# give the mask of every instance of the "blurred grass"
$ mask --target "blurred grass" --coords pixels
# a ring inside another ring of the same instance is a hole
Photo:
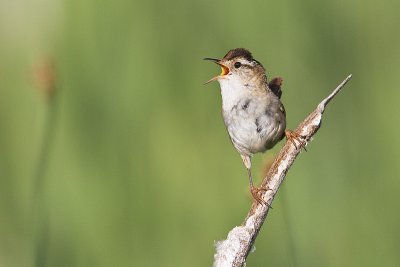
[[[41,57],[52,57],[58,71],[57,120],[48,154],[43,189],[44,207],[47,211],[48,250],[45,256],[46,266],[208,266],[212,264],[213,241],[224,238],[233,226],[241,223],[250,205],[246,174],[240,159],[228,140],[220,114],[220,96],[217,84],[206,86],[201,84],[219,71],[214,66],[202,61],[203,56],[220,57],[233,47],[246,47],[264,64],[270,77],[280,75],[285,79],[283,99],[288,115],[289,127],[294,128],[316,104],[348,74],[353,73],[353,79],[327,110],[322,129],[291,170],[256,243],[256,252],[249,257],[249,266],[349,266],[398,266],[400,244],[398,204],[400,142],[398,138],[400,128],[396,122],[399,112],[397,83],[400,61],[398,28],[400,3],[389,1],[283,1],[279,2],[151,1],[0,1],[0,262],[0,266],[33,266],[35,249],[33,197],[34,183],[32,177],[35,170],[48,109],[42,95],[33,86],[30,71]],[[255,170],[260,178],[263,161],[274,153],[255,156]]]

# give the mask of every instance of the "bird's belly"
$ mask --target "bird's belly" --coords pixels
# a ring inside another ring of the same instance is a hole
[[[263,108],[262,112],[257,112],[257,110],[252,110],[246,111],[240,110],[237,112],[229,112],[228,114],[224,114],[224,120],[229,134],[233,144],[240,154],[244,154],[251,155],[259,152],[263,152],[272,147],[280,140],[286,125],[285,122],[280,121],[280,118],[276,119],[279,114],[266,114]]]

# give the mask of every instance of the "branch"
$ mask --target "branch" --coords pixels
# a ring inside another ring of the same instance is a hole
[[[214,256],[214,267],[237,267],[244,266],[247,257],[253,245],[262,225],[267,217],[270,206],[279,188],[292,164],[301,151],[300,145],[296,148],[290,141],[285,144],[275,159],[261,185],[264,188],[270,188],[265,193],[262,198],[268,205],[264,205],[254,202],[242,225],[236,227],[229,232],[226,240],[216,242],[216,252]],[[295,132],[304,138],[306,143],[312,140],[313,135],[317,132],[321,125],[322,115],[327,105],[353,76],[349,75],[332,93],[321,102],[297,128]]]

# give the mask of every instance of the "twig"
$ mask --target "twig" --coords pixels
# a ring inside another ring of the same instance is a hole
[[[214,267],[237,267],[244,266],[246,259],[267,216],[271,204],[279,188],[292,164],[301,151],[301,146],[295,147],[290,141],[285,144],[275,159],[262,183],[262,186],[270,189],[261,197],[269,205],[262,205],[254,202],[242,225],[236,227],[229,232],[226,240],[216,242],[216,252],[214,255]],[[352,77],[350,74],[332,93],[321,102],[297,128],[295,132],[304,138],[305,143],[309,142],[320,127],[323,113],[327,105]]]

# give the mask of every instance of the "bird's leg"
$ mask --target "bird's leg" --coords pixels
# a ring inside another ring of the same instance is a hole
[[[297,142],[300,146],[300,148],[303,148],[306,152],[306,145],[307,143],[300,134],[291,130],[286,129],[285,132],[286,139],[292,143],[295,147],[297,149],[298,149]]]
[[[262,193],[267,191],[270,189],[266,188],[261,188],[263,187],[258,188],[254,186],[251,171],[251,160],[250,156],[245,155],[241,155],[244,165],[245,165],[248,172],[250,187],[250,191],[254,200],[258,202],[259,204],[264,205],[268,205],[262,198]]]
[[[254,200],[258,202],[259,204],[264,205],[268,205],[262,198],[262,193],[267,191],[269,189],[265,188],[261,188],[263,187],[258,188],[254,186],[252,179],[251,170],[249,169],[247,169],[248,171],[250,186],[250,191]]]

